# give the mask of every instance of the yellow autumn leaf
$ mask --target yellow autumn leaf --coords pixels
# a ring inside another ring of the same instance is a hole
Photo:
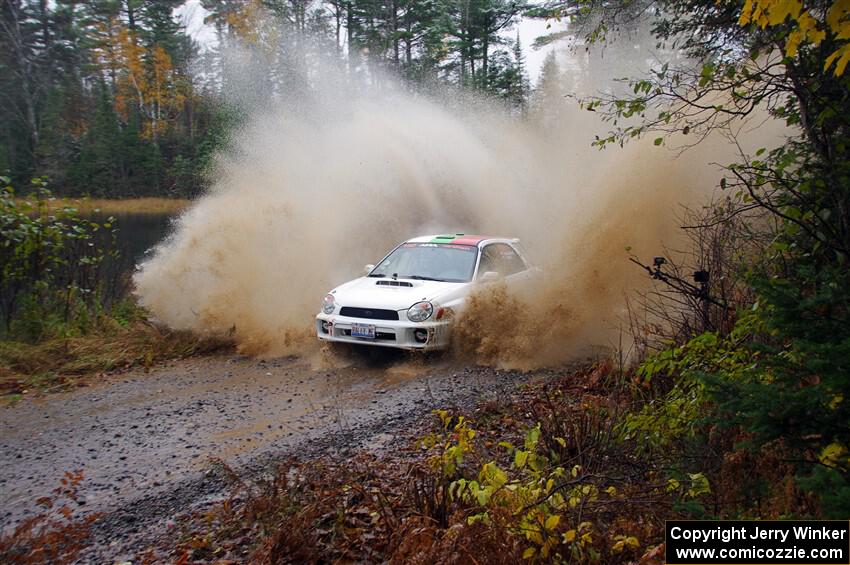
[[[819,459],[821,463],[832,466],[846,464],[847,460],[847,450],[843,445],[837,442],[833,442],[824,448],[821,453]]]
[[[616,543],[612,547],[612,553],[619,553],[627,549],[632,550],[636,550],[639,546],[639,541],[636,537],[632,536],[627,536],[619,535],[615,537]]]
[[[526,466],[529,454],[529,451],[517,450],[515,454],[514,463],[516,467],[520,469]]]
[[[611,548],[612,553],[619,553],[623,551],[624,549],[624,542],[625,541],[621,540],[615,543]]]
[[[826,60],[824,66],[824,71],[826,71],[832,66],[833,62],[836,62],[835,69],[832,73],[836,76],[841,76],[850,62],[850,44],[845,44],[830,55]]]
[[[850,39],[850,0],[838,0],[833,2],[826,14],[826,22],[829,27],[835,34],[837,39]]]
[[[739,18],[739,25],[756,24],[763,29],[769,26],[785,25],[789,20],[793,27],[789,31],[785,46],[785,56],[796,57],[800,47],[805,44],[816,46],[822,43],[829,32],[839,40],[850,40],[850,0],[838,0],[832,3],[825,14],[804,10],[801,0],[746,0]],[[841,76],[850,62],[850,54],[844,44],[827,58],[824,69],[828,70],[835,63],[834,75]]]
[[[739,18],[739,25],[744,26],[750,23],[753,9],[753,0],[746,0]]]
[[[547,518],[545,522],[544,526],[547,531],[552,531],[556,529],[560,521],[560,515],[552,515]]]
[[[802,11],[802,6],[801,2],[793,0],[784,0],[782,1],[776,1],[772,2],[767,13],[767,19],[768,25],[778,25],[784,22],[789,16],[793,19],[797,19]]]
[[[818,45],[826,36],[825,32],[818,27],[818,22],[813,18],[809,12],[805,12],[799,16],[798,22],[801,29],[808,40],[810,42],[814,45]]]
[[[571,543],[575,540],[577,533],[575,529],[570,529],[572,530],[569,530],[563,534],[563,539],[565,543]]]

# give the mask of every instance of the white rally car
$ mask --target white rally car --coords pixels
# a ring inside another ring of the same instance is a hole
[[[376,265],[366,265],[366,276],[341,284],[324,297],[321,311],[316,318],[317,335],[320,340],[410,349],[440,349],[448,346],[450,325],[455,316],[462,311],[465,299],[479,284],[502,281],[511,286],[534,277],[538,270],[530,266],[517,239],[454,234],[418,237],[400,244]]]

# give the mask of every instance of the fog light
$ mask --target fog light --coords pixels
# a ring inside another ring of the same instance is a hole
[[[419,328],[414,331],[414,339],[419,343],[426,343],[428,339],[428,334],[427,330]]]
[[[327,321],[322,321],[321,324],[321,331],[326,334],[330,333],[329,332],[329,326]]]

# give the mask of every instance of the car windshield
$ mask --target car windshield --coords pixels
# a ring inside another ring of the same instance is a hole
[[[454,282],[467,282],[471,280],[475,266],[478,250],[477,246],[426,243],[404,243],[383,260],[368,276],[373,277],[393,277]]]

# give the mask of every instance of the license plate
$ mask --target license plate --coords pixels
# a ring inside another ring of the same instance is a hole
[[[352,324],[351,333],[351,337],[356,337],[374,339],[375,337],[375,325],[359,324]]]

